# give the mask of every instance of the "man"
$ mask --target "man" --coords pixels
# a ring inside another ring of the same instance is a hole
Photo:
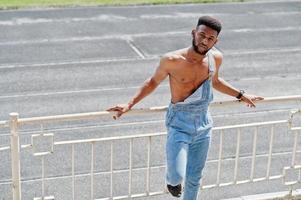
[[[107,110],[116,112],[115,119],[128,111],[141,100],[148,95],[167,77],[169,77],[171,96],[171,101],[166,116],[166,125],[168,133],[166,147],[166,155],[167,163],[166,176],[167,188],[173,196],[180,197],[182,192],[182,182],[184,179],[184,200],[196,200],[197,197],[203,170],[207,157],[212,127],[212,119],[208,107],[213,98],[212,87],[221,92],[239,99],[244,102],[250,107],[255,107],[254,101],[264,99],[261,97],[244,94],[244,91],[236,89],[218,76],[218,74],[223,58],[221,53],[214,46],[218,40],[218,36],[222,27],[220,21],[210,16],[204,16],[199,18],[196,29],[192,29],[192,46],[187,48],[168,53],[161,58],[160,63],[155,72],[143,85],[137,93],[128,104],[122,105],[118,105]]]

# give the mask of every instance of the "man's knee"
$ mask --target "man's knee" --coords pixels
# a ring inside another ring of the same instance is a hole
[[[200,185],[201,176],[197,176],[189,175],[186,177],[185,183],[186,187],[192,188],[195,187],[199,187]]]

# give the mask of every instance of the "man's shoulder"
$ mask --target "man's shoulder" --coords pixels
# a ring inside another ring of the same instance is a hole
[[[213,47],[210,51],[214,58],[216,63],[218,66],[222,63],[223,57],[223,53],[218,49],[214,47],[214,49]]]
[[[223,55],[222,51],[218,49],[215,47],[213,47],[210,51],[215,58],[222,58],[223,56]]]
[[[179,49],[181,50],[172,51],[165,54],[161,57],[161,60],[169,62],[174,62],[185,59],[185,57],[183,56],[187,50],[185,49]]]

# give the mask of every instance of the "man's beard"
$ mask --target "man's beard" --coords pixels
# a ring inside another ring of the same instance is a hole
[[[193,37],[192,42],[192,44],[193,50],[197,53],[201,55],[206,55],[206,54],[210,49],[210,48],[205,51],[201,52],[199,50],[197,46],[196,44],[195,46],[195,40]]]

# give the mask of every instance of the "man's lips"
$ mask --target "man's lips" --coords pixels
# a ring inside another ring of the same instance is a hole
[[[198,45],[199,48],[208,49],[208,47],[203,45]]]

